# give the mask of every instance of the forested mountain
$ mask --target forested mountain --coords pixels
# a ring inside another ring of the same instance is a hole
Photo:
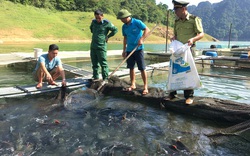
[[[249,41],[250,39],[250,17],[249,19],[250,11],[250,0],[224,0],[218,3],[212,4],[209,2],[203,2],[199,3],[197,7],[195,6],[189,6],[188,8],[189,12],[202,18],[203,25],[205,33],[206,33],[220,40],[228,40],[229,38],[230,26],[231,24],[231,40],[240,41]]]
[[[198,6],[188,6],[189,12],[202,18],[205,33],[206,33],[220,40],[229,40],[230,25],[231,27],[231,40],[239,40],[243,41],[246,40],[250,40],[250,20],[249,16],[250,12],[250,0],[224,0],[218,3],[212,4],[208,1],[199,3]],[[114,15],[115,17],[119,10],[123,8],[128,9],[132,13],[133,17],[140,19],[145,22],[154,23],[161,23],[166,25],[167,21],[166,14],[167,16],[167,10],[172,10],[165,4],[156,4],[155,0],[8,0],[15,3],[20,3],[24,5],[29,5],[34,6],[39,8],[43,8],[52,10],[67,11],[92,12],[97,9],[101,9],[106,14]],[[169,11],[170,13],[168,21],[168,25],[173,28],[175,16],[173,12]]]
[[[24,5],[31,5],[40,8],[44,8],[53,9],[61,11],[71,11],[92,12],[96,10],[96,9],[100,9],[106,14],[117,15],[120,9],[124,8],[129,10],[132,13],[133,17],[140,19],[145,22],[156,23],[161,23],[166,24],[166,13],[168,9],[168,5],[160,3],[157,6],[155,0],[8,0],[15,3],[20,3]],[[173,19],[172,17],[171,23],[173,24]]]

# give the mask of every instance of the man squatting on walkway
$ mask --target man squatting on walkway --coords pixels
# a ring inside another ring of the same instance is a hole
[[[191,46],[191,51],[193,55],[194,57],[195,55],[194,50],[195,46],[195,42],[201,39],[204,35],[203,31],[202,22],[200,18],[196,16],[189,14],[189,13],[186,6],[190,3],[189,2],[188,0],[173,0],[174,10],[177,17],[175,21],[174,30],[174,37],[170,40],[177,40],[183,43],[183,44],[188,43],[189,46]],[[184,90],[184,96],[186,100],[186,104],[192,104],[193,102],[193,98],[194,90]],[[174,91],[169,93],[169,97],[164,99],[166,100],[170,100],[174,98],[178,92]]]
[[[102,74],[103,81],[108,79],[109,70],[107,60],[107,43],[109,38],[115,35],[118,31],[118,30],[112,23],[105,19],[103,14],[102,11],[98,10],[97,9],[94,13],[95,19],[93,19],[91,24],[90,26],[90,30],[92,34],[92,40],[90,50],[90,55],[92,64],[93,74],[93,78],[94,80],[98,80],[99,78],[99,74],[98,69],[99,71],[99,65],[100,63]]]
[[[62,78],[62,86],[66,86],[66,82],[64,68],[63,70],[61,59],[57,56],[58,54],[59,47],[55,44],[51,44],[49,47],[48,53],[46,54],[41,55],[38,60],[34,71],[33,72],[33,76],[34,80],[38,82],[37,86],[35,87],[38,89],[42,88],[43,84],[42,83],[43,81],[47,81],[49,85],[56,85],[55,79],[56,80],[60,75]]]
[[[145,67],[144,57],[144,53],[143,49],[144,49],[143,41],[146,37],[150,31],[148,27],[140,20],[131,17],[131,13],[124,9],[123,9],[118,12],[117,19],[119,19],[124,23],[122,27],[122,35],[124,36],[123,45],[123,51],[122,56],[125,58],[129,55],[132,50],[138,45],[140,45],[136,50],[127,60],[127,66],[130,70],[130,75],[131,85],[130,87],[125,89],[127,91],[131,91],[136,88],[135,77],[135,72],[134,67],[136,61],[139,70],[140,70],[144,85],[144,90],[143,88],[142,94],[144,95],[148,93],[147,74],[145,70],[146,66]]]

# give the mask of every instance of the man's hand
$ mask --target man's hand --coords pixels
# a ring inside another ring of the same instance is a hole
[[[192,46],[194,42],[194,38],[190,38],[188,41],[188,46]]]
[[[127,57],[127,53],[124,51],[123,50],[122,57],[125,59]]]
[[[171,41],[171,42],[177,39],[176,38],[175,36],[174,36],[170,39]]]
[[[51,76],[49,72],[47,75],[46,73],[46,79],[48,82],[52,82],[53,80],[52,76]]]
[[[143,43],[143,38],[140,38],[139,42],[138,40],[138,45],[142,45]]]
[[[62,82],[62,86],[66,86],[66,79],[63,79]]]

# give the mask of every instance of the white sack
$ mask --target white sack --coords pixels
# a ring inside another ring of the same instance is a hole
[[[183,90],[194,89],[198,88],[202,86],[197,70],[195,64],[190,48],[191,47],[187,45],[189,44],[183,44],[180,42],[176,40],[174,40],[170,45],[170,51],[172,51],[172,54],[170,58],[168,79],[167,88],[168,91]]]

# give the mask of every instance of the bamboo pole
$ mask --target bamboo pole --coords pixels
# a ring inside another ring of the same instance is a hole
[[[117,67],[109,76],[108,78],[111,78],[109,77],[113,76],[114,73],[124,64],[127,60],[137,49],[140,45],[138,45],[133,49],[132,53],[131,51],[130,53]],[[144,41],[148,36],[152,35],[151,34],[158,25],[158,23],[148,34],[145,38]]]
[[[169,32],[168,27],[169,29],[169,10],[167,10],[167,19],[166,28],[167,26],[166,35],[166,47],[165,51],[167,54],[168,44],[168,37],[169,33],[167,32]]]
[[[127,60],[137,49],[140,45],[138,45],[132,50],[134,51],[131,51],[129,55],[119,64],[116,68],[108,77],[109,80],[111,76],[113,76],[114,73],[124,64]],[[159,24],[155,25],[155,26],[148,34],[144,39],[145,40],[148,36],[152,35],[151,34],[158,25]],[[104,82],[97,90],[98,91],[102,90],[101,89],[105,84]]]
[[[232,23],[230,25],[229,35],[229,39],[228,48],[230,48],[231,35]]]

